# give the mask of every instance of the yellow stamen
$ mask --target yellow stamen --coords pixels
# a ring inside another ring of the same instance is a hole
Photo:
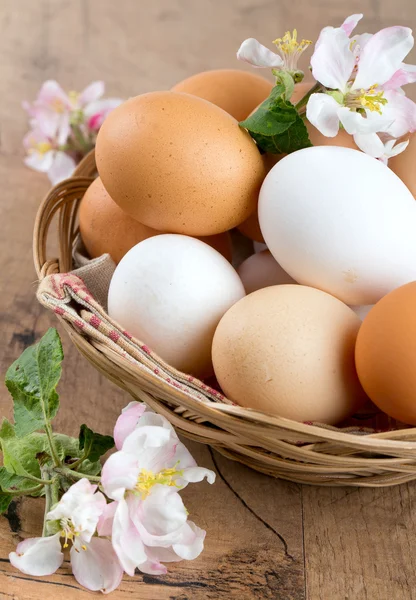
[[[86,551],[87,550],[87,546],[85,545],[83,545],[81,546],[82,550]]]
[[[52,145],[48,142],[40,142],[36,143],[33,139],[33,141],[31,141],[33,147],[29,149],[29,153],[33,153],[36,152],[43,156],[45,154],[51,150],[52,150]]]
[[[76,106],[78,99],[80,95],[78,92],[71,90],[68,94],[69,99],[72,106]]]
[[[65,106],[64,102],[60,99],[58,98],[54,98],[50,103],[51,107],[55,112],[59,113],[63,113],[65,110]]]
[[[373,84],[367,91],[363,89],[360,90],[360,95],[358,98],[362,107],[367,109],[373,112],[377,112],[382,115],[381,105],[382,106],[388,103],[388,100],[384,96],[384,91],[376,93],[376,89],[378,86],[378,84]]]
[[[279,52],[284,61],[285,68],[290,71],[297,71],[297,62],[300,56],[309,46],[312,42],[309,40],[302,39],[299,43],[297,39],[297,30],[294,28],[293,32],[287,31],[282,38],[277,38],[272,43],[276,45]]]
[[[307,48],[313,41],[302,39],[300,43],[297,40],[297,30],[294,28],[293,32],[287,31],[283,37],[284,38],[276,38],[273,42],[284,55],[289,55],[295,52],[301,52]]]
[[[179,487],[173,479],[176,476],[181,476],[184,471],[176,470],[176,465],[172,468],[164,469],[155,474],[151,471],[144,469],[142,469],[138,477],[137,482],[135,487],[135,491],[142,496],[142,499],[146,498],[150,493],[153,486],[159,484],[175,487]]]

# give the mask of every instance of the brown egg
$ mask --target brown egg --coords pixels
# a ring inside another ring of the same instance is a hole
[[[313,81],[302,81],[302,82],[295,85],[294,91],[290,100],[292,104],[296,105],[305,95],[313,86],[315,82]]]
[[[88,188],[81,202],[79,210],[79,222],[81,236],[90,258],[95,258],[107,252],[117,265],[121,259],[133,246],[147,238],[161,233],[147,227],[126,214],[111,198],[105,189],[99,176]],[[214,236],[198,237],[201,241],[205,242],[219,252],[230,262],[232,261],[232,249],[231,238],[228,231]]]
[[[258,216],[258,211],[256,207],[255,212],[247,219],[240,225],[238,227],[239,231],[249,238],[260,243],[264,243],[264,239],[261,231]]]
[[[99,176],[88,188],[81,202],[79,210],[79,223],[81,236],[90,257],[95,258],[105,253],[109,253],[116,265],[126,253],[135,245],[141,241],[158,234],[159,232],[146,226],[135,220],[125,213],[119,207],[111,198],[104,187]]]
[[[190,77],[175,85],[171,91],[191,94],[209,101],[226,111],[238,121],[244,120],[251,112],[255,108],[268,97],[273,87],[273,83],[255,73],[231,69],[222,69],[202,72]]]
[[[200,236],[196,238],[209,245],[216,250],[221,254],[231,263],[232,261],[232,246],[231,237],[228,231],[222,233],[210,236]]]
[[[416,347],[416,282],[412,282],[396,289],[385,296],[372,308],[364,320],[358,335],[356,347],[356,363],[358,375],[362,385],[370,398],[380,409],[399,421],[416,425],[416,371],[415,367]]]
[[[416,133],[414,133],[409,136],[405,136],[402,141],[409,139],[409,145],[402,153],[388,160],[388,165],[393,171],[405,184],[416,199],[416,171],[415,167],[416,163]]]
[[[263,160],[255,144],[247,132],[241,129],[236,120],[220,108],[205,100],[186,94],[171,92],[154,92],[133,98],[118,107],[107,117],[98,135],[96,150],[97,167],[104,185],[115,202],[126,212],[149,227],[165,232],[180,233],[195,236],[212,235],[229,230],[243,222],[255,209],[260,187],[266,173]]]
[[[212,354],[215,374],[221,387],[229,398],[240,405],[298,421],[314,421],[334,424],[353,414],[366,398],[359,383],[354,364],[354,348],[361,321],[350,308],[329,294],[313,288],[297,285],[278,285],[253,292],[232,306],[222,318],[214,335]]]
[[[246,295],[260,289],[271,286],[285,284],[296,284],[295,280],[287,273],[283,269],[268,250],[264,250],[249,257],[238,267],[237,272],[245,288]]]

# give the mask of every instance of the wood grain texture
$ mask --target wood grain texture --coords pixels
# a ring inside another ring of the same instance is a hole
[[[288,28],[297,27],[302,36],[315,39],[322,25],[340,23],[348,13],[365,12],[368,31],[400,22],[416,29],[413,0],[351,0],[347,6],[340,0],[281,2],[274,0],[152,0],[0,0],[0,179],[2,186],[0,205],[0,279],[1,373],[28,346],[57,321],[38,305],[34,295],[36,284],[31,255],[32,226],[39,201],[49,186],[46,178],[23,167],[21,140],[28,126],[19,101],[33,98],[42,82],[50,77],[58,80],[66,89],[80,89],[94,79],[104,79],[108,95],[127,97],[151,90],[166,89],[179,80],[206,68],[239,67],[234,54],[243,38],[254,36],[266,44]],[[263,599],[292,600],[409,600],[415,598],[414,521],[415,484],[383,490],[310,488],[268,478],[229,461],[199,444],[186,442],[200,464],[217,470],[217,484],[190,486],[183,493],[186,506],[197,523],[208,531],[205,551],[197,561],[170,566],[168,577],[127,576],[113,598],[142,600]],[[68,561],[54,576],[35,580],[11,568],[6,556],[23,538],[40,534],[41,501],[27,499],[12,505],[7,517],[0,517],[0,599],[27,600],[83,599],[89,597],[71,576]],[[104,433],[110,433],[119,410],[130,398],[103,378],[77,353],[64,333],[65,366],[60,391],[63,405],[55,427],[74,435],[82,421]],[[11,403],[5,388],[0,389],[0,415],[11,416]]]

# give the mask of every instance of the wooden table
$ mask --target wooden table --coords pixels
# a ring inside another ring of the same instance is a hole
[[[416,28],[413,0],[353,0],[347,4],[341,0],[293,1],[243,0],[0,0],[0,146],[1,300],[2,374],[25,347],[39,338],[55,321],[35,300],[36,278],[32,264],[31,243],[32,227],[39,202],[49,187],[46,177],[24,168],[21,140],[28,126],[20,105],[21,99],[33,99],[43,80],[56,79],[67,89],[81,89],[92,80],[104,79],[109,95],[127,97],[151,90],[166,89],[186,76],[208,68],[236,67],[235,52],[243,38],[254,36],[266,44],[289,28],[297,27],[302,36],[315,40],[321,26],[341,23],[345,15],[362,10],[366,15],[366,29],[374,31],[383,26],[399,23]],[[224,458],[204,446],[189,442],[188,446],[200,464],[214,469],[218,473],[216,485],[203,484],[185,489],[184,498],[193,519],[208,532],[205,551],[199,559],[171,566],[166,577],[139,576],[125,579],[113,598],[142,600],[263,599],[300,600],[408,600],[416,598],[415,522],[414,513],[416,486],[411,484],[389,489],[333,489],[303,486],[268,478]],[[0,517],[0,600],[76,599],[87,598],[70,573],[68,561],[53,577],[34,579],[13,569],[6,558],[22,538],[40,534],[41,501],[29,499],[12,505],[6,517]],[[64,375],[60,388],[62,407],[56,427],[73,435],[83,421],[102,433],[110,433],[117,414],[130,399],[101,376],[77,353],[63,332],[65,354]],[[11,417],[11,403],[6,388],[0,388],[0,414]]]

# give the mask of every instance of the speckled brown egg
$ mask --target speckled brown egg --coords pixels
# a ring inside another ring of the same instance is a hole
[[[364,403],[366,397],[359,382],[355,368],[354,357],[355,344],[361,321],[351,309],[333,296],[314,288],[297,285],[277,285],[255,291],[233,305],[221,319],[214,335],[212,351],[213,363],[216,377],[225,394],[233,401],[243,406],[298,421],[313,421],[334,424],[353,414]]]
[[[258,218],[258,213],[257,208],[253,214],[247,219],[238,227],[239,231],[249,238],[260,243],[264,243],[264,239],[262,235]]]
[[[416,163],[416,133],[405,136],[402,141],[409,139],[409,145],[402,153],[388,160],[388,165],[405,184],[416,199],[416,171],[415,167]]]
[[[106,189],[117,204],[126,212],[147,226],[165,232],[180,233],[195,236],[211,235],[227,231],[243,222],[255,209],[259,190],[266,173],[265,165],[256,145],[246,131],[241,129],[235,119],[220,108],[205,100],[186,94],[171,92],[153,92],[133,98],[116,108],[106,119],[98,135],[96,153],[98,170]]]
[[[135,245],[141,241],[158,234],[156,230],[152,229],[133,219],[123,211],[119,207],[112,199],[104,187],[99,176],[88,188],[81,202],[79,210],[79,223],[81,236],[89,256],[95,258],[105,253],[109,253],[116,265],[126,253]]]
[[[202,72],[185,79],[173,87],[171,91],[187,93],[205,99],[218,106],[233,116],[238,121],[244,120],[250,114],[253,109],[268,97],[273,87],[272,82],[257,74],[249,72],[231,69],[221,69]]]
[[[91,258],[95,258],[105,253],[109,254],[117,265],[123,256],[134,246],[145,239],[160,234],[160,232],[147,227],[127,214],[114,202],[105,189],[99,176],[88,188],[81,202],[79,210],[79,217],[80,233],[86,249]],[[231,263],[232,257],[232,249],[231,238],[228,232],[211,236],[200,236],[199,239],[209,245],[220,253]]]

